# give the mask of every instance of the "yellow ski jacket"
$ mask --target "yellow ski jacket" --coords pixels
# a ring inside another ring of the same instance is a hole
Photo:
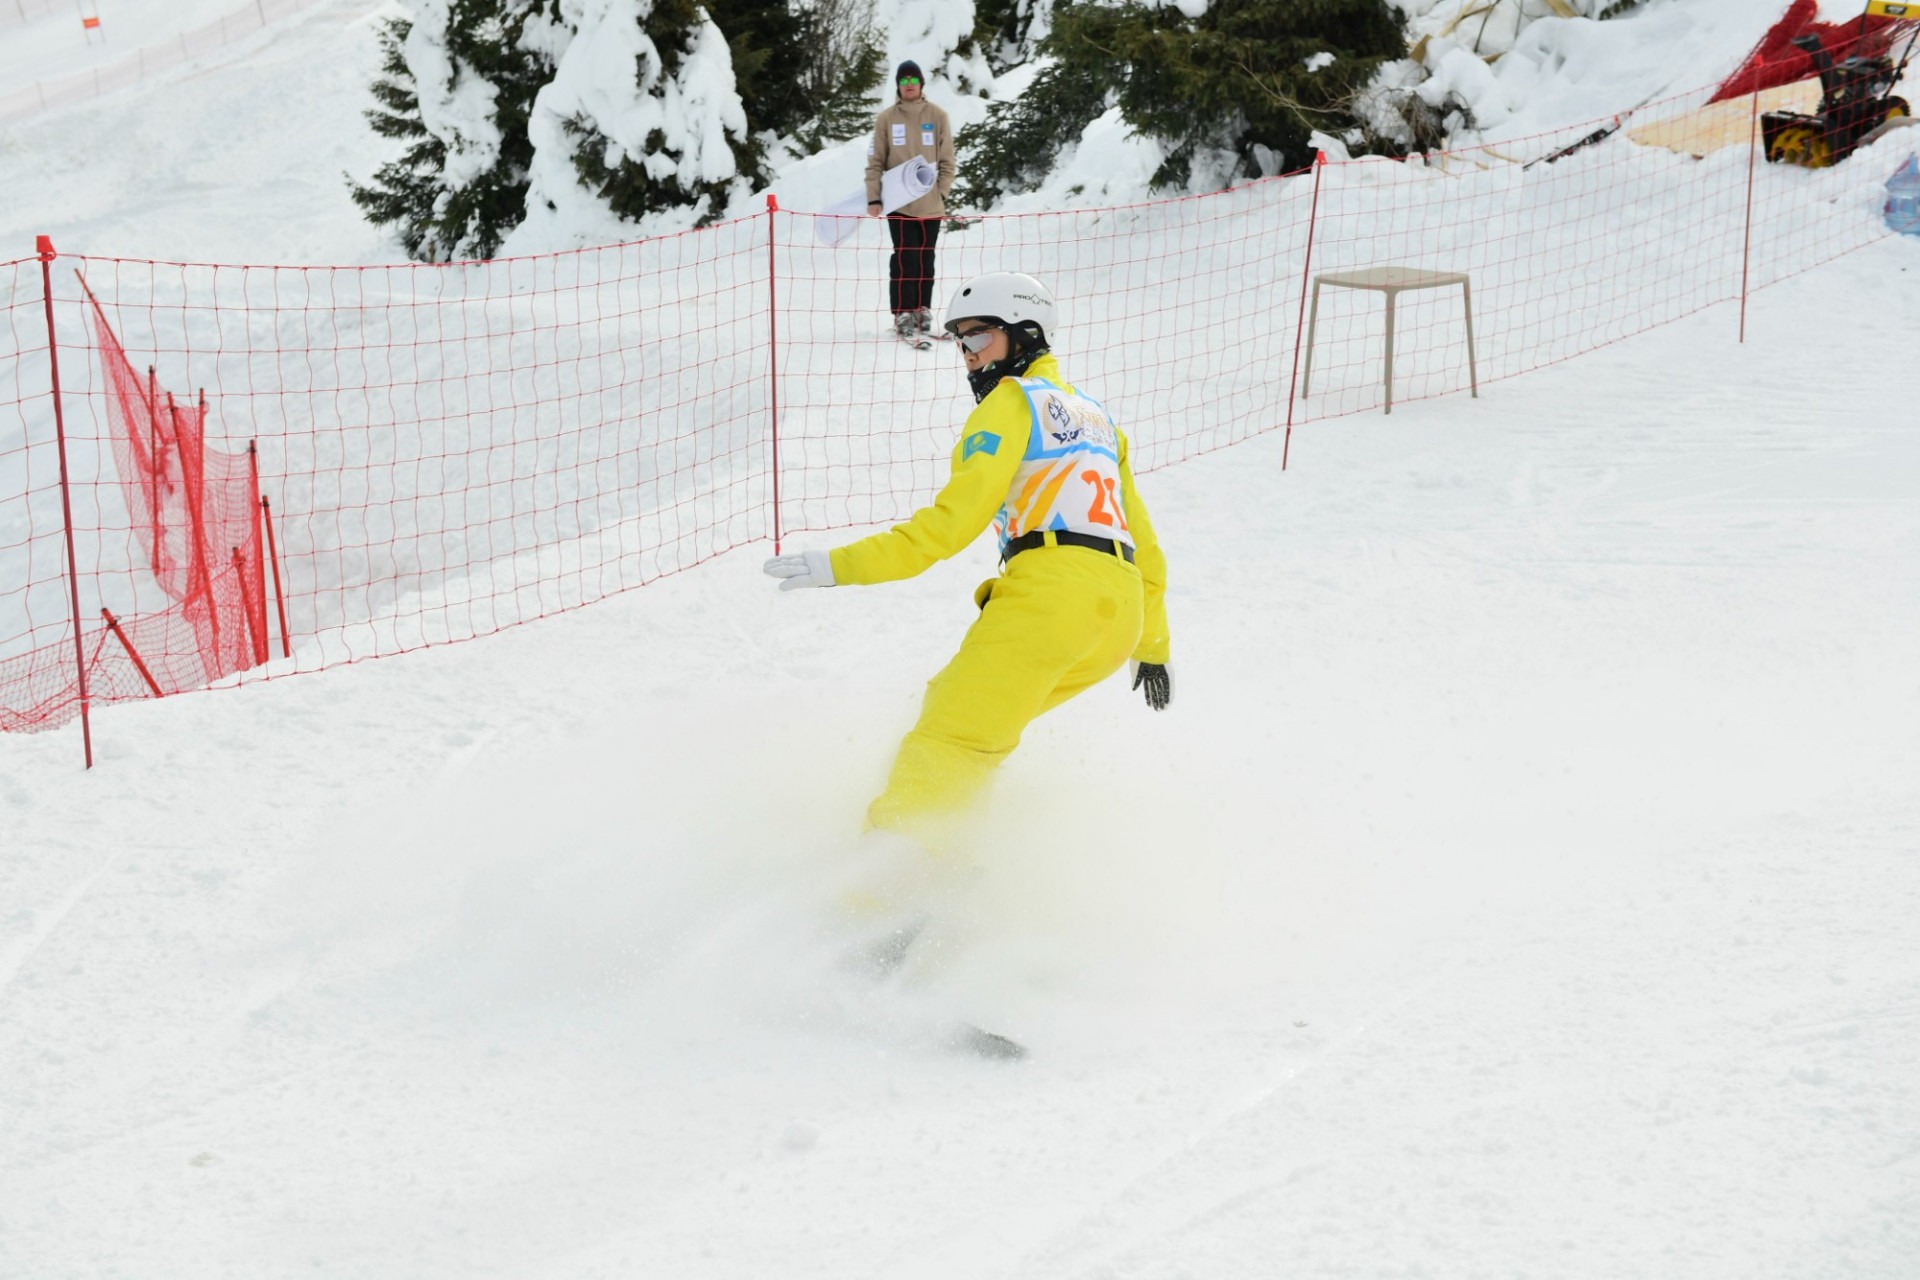
[[[1007,377],[972,410],[952,454],[950,478],[935,499],[902,524],[833,550],[830,555],[835,584],[865,585],[910,578],[967,547],[990,526],[1008,494],[1023,457],[1031,425],[1031,411],[1017,380]],[[1144,503],[1135,486],[1127,437],[1120,431],[1118,450],[1125,518],[1135,545],[1135,564],[1143,583],[1143,629],[1132,658],[1138,662],[1163,663],[1170,661],[1170,638],[1165,606],[1166,562]],[[1036,359],[1025,376],[1047,379],[1071,391],[1051,353]]]

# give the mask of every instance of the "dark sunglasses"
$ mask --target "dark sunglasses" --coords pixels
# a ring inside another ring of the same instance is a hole
[[[903,77],[897,82],[900,86],[911,87],[919,87],[922,82],[920,78],[914,77]]]
[[[983,352],[991,343],[996,329],[990,327],[955,334],[962,347],[976,354]]]

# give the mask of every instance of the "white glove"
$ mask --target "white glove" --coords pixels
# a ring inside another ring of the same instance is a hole
[[[828,587],[836,585],[827,551],[810,550],[802,553],[776,556],[768,559],[762,568],[767,575],[782,579],[780,590],[787,591],[801,588]]]

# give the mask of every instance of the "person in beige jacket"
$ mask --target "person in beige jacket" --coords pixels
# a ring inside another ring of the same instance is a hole
[[[922,197],[885,216],[894,249],[890,265],[889,303],[896,332],[904,341],[949,337],[945,332],[935,333],[931,317],[932,295],[935,273],[935,248],[946,195],[954,182],[957,169],[952,131],[947,112],[924,98],[924,78],[917,62],[903,61],[896,72],[896,102],[878,114],[870,141],[865,181],[869,216],[882,216],[881,185],[883,173],[917,155],[934,163],[938,175],[934,188]]]

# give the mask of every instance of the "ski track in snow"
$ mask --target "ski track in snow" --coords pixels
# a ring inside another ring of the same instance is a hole
[[[89,891],[93,885],[110,867],[112,862],[110,857],[100,868],[76,883],[70,891],[34,918],[31,927],[14,942],[0,950],[0,992],[4,990],[38,949]]]

